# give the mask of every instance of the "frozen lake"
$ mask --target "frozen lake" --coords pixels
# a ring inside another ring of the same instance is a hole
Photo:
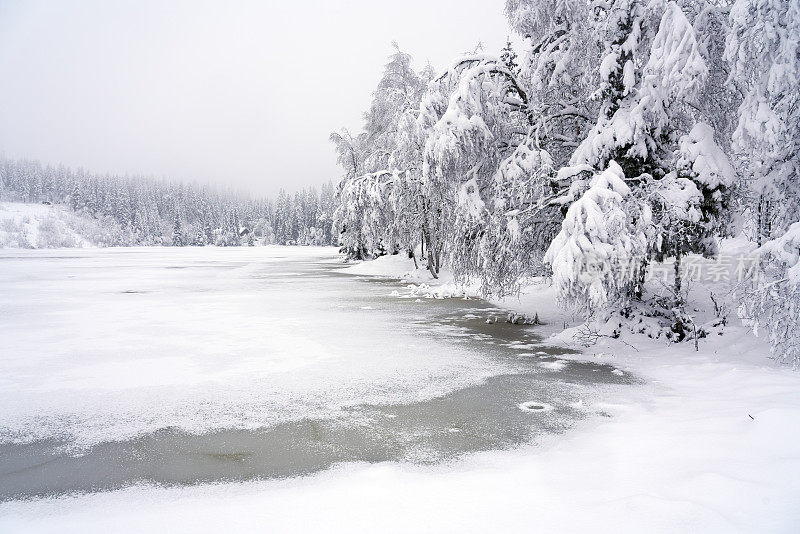
[[[543,343],[534,326],[506,324],[504,312],[481,300],[416,298],[402,282],[346,274],[334,248],[272,247],[219,249],[203,248],[0,250],[0,500],[119,488],[142,482],[170,485],[297,476],[351,461],[439,462],[476,451],[510,448],[536,440],[538,435],[564,432],[580,419],[603,415],[587,412],[581,400],[601,396],[604,388],[623,387],[631,378],[616,375],[610,366],[558,361],[559,350]]]

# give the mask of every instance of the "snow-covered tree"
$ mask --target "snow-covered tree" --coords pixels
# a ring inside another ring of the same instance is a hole
[[[758,249],[765,261],[765,279],[760,281],[745,297],[742,308],[742,315],[750,321],[756,333],[765,332],[769,340],[774,357],[779,361],[792,364],[795,368],[800,367],[800,222],[792,224],[782,236],[767,242]]]
[[[605,32],[605,55],[601,61],[599,94],[602,102],[597,123],[572,156],[569,166],[558,170],[559,185],[567,192],[557,200],[567,205],[581,196],[588,186],[587,176],[602,170],[613,160],[619,164],[636,198],[640,199],[640,215],[648,224],[647,232],[651,245],[640,260],[675,258],[674,306],[679,309],[683,305],[680,260],[688,253],[716,254],[715,238],[726,231],[728,191],[734,179],[734,173],[724,153],[715,142],[713,128],[698,121],[697,97],[704,88],[708,72],[693,27],[677,3],[645,2],[637,0],[616,0],[608,8]]]
[[[749,213],[754,229],[753,235],[765,260],[763,275],[745,297],[742,309],[744,316],[753,320],[756,331],[767,331],[775,358],[800,366],[800,271],[797,263],[800,250],[800,102],[800,0],[737,0],[730,12],[731,30],[726,43],[725,56],[731,67],[730,80],[745,94],[739,110],[737,127],[733,135],[733,149],[750,191]]]
[[[376,89],[369,109],[365,116],[364,131],[355,136],[344,130],[331,136],[337,150],[339,164],[346,171],[337,191],[337,206],[334,212],[334,228],[346,254],[358,258],[369,257],[401,246],[413,254],[414,247],[412,235],[416,221],[408,219],[411,212],[403,203],[411,200],[411,194],[406,185],[413,187],[416,181],[405,183],[406,177],[413,181],[419,175],[415,172],[401,172],[412,166],[404,155],[408,149],[403,144],[405,138],[401,130],[409,117],[415,117],[429,75],[426,71],[419,75],[411,67],[411,56],[402,52],[394,42],[395,53],[391,55]],[[395,215],[395,208],[403,209],[401,216]]]
[[[559,301],[564,305],[581,307],[587,317],[613,305],[622,306],[630,297],[640,277],[641,259],[646,254],[647,240],[640,221],[630,215],[637,210],[632,205],[637,201],[631,194],[631,190],[626,183],[622,168],[612,160],[606,170],[593,176],[589,181],[589,188],[578,200],[570,205],[560,231],[546,252],[545,261],[552,266],[554,283]]]
[[[731,66],[731,82],[736,83],[744,94],[744,99],[739,109],[739,121],[733,136],[733,147],[746,178],[754,194],[751,207],[756,228],[755,232],[758,243],[781,236],[799,217],[800,207],[800,94],[800,0],[737,0],[730,12],[731,30],[726,43],[725,56]]]
[[[79,184],[75,183],[70,194],[69,199],[70,206],[73,211],[78,211],[84,207],[83,201]]]
[[[494,208],[493,199],[505,185],[493,179],[501,162],[513,154],[515,148],[525,141],[530,125],[526,96],[513,75],[499,59],[489,56],[468,56],[458,60],[443,74],[430,85],[428,98],[424,99],[418,122],[422,128],[428,126],[423,153],[422,178],[422,194],[432,202],[429,220],[429,233],[442,239],[440,246],[429,245],[435,271],[440,267],[439,253],[448,254],[456,279],[465,280],[483,271],[472,269],[480,264],[481,241]]]
[[[730,219],[729,204],[729,189],[734,180],[735,173],[726,156],[715,143],[713,130],[705,123],[697,123],[689,134],[681,137],[676,154],[678,158],[676,170],[670,172],[662,179],[651,183],[648,189],[649,206],[652,211],[652,227],[649,233],[654,239],[649,255],[657,261],[674,258],[674,275],[672,311],[674,321],[673,330],[680,340],[684,335],[684,323],[691,320],[685,316],[683,309],[685,302],[681,268],[683,257],[693,253],[713,258],[718,253],[718,239],[723,235]]]
[[[548,152],[537,147],[533,136],[530,132],[525,141],[517,147],[512,154],[501,162],[492,179],[492,194],[487,211],[488,219],[480,234],[475,254],[465,256],[465,260],[473,262],[467,272],[480,278],[483,293],[501,295],[517,291],[527,276],[541,273],[544,253],[559,230],[562,217],[557,207],[548,204],[547,199],[552,194],[551,183],[553,172],[553,163]]]
[[[729,81],[730,69],[725,57],[725,42],[730,29],[728,23],[729,14],[732,0],[721,1],[693,0],[682,4],[685,9],[694,7],[697,12],[692,21],[699,49],[708,70],[708,73],[697,97],[697,111],[701,121],[707,123],[713,128],[716,142],[728,154],[737,121],[737,111],[741,103],[741,93],[734,84]]]
[[[345,171],[345,177],[350,178],[361,175],[364,171],[364,162],[365,156],[363,152],[363,138],[361,139],[357,136],[354,137],[346,128],[342,128],[339,132],[333,132],[330,136],[330,141],[334,144],[337,155],[337,162]]]
[[[175,214],[173,226],[172,243],[173,246],[184,246],[185,244],[182,227],[180,216],[176,210]]]
[[[197,246],[204,246],[205,244],[205,236],[202,229],[198,228],[196,232],[193,240],[192,245]]]
[[[344,252],[354,259],[366,259],[386,252],[394,246],[392,231],[394,218],[390,198],[391,192],[397,180],[397,173],[381,171],[375,173],[371,173],[344,179],[339,183],[338,206],[334,213],[334,227],[340,229],[340,243]]]
[[[522,36],[526,38],[529,45],[520,58],[519,82],[528,94],[538,146],[548,151],[557,169],[566,164],[576,147],[583,138],[597,114],[597,104],[591,97],[597,86],[597,67],[601,50],[599,46],[598,26],[590,0],[506,0],[506,11],[510,25]]]
[[[391,160],[398,144],[398,129],[401,117],[409,110],[418,107],[425,86],[423,78],[413,70],[411,56],[401,51],[397,43],[392,42],[395,52],[391,55],[375,90],[369,110],[365,114],[365,121],[363,134],[364,156],[364,172],[391,171],[393,166]]]
[[[650,11],[654,5],[634,0],[616,0],[609,11],[606,33],[606,53],[600,64],[602,106],[597,123],[572,156],[570,163],[576,174],[586,170],[583,164],[601,170],[612,158],[622,167],[628,178],[634,180],[659,179],[673,168],[672,156],[677,139],[676,134],[692,120],[687,115],[707,73],[692,27],[678,5],[673,2],[667,3],[660,18]],[[563,172],[559,178],[571,176]]]
[[[508,70],[510,72],[516,75],[519,70],[519,66],[517,62],[517,54],[514,50],[513,46],[509,38],[505,46],[501,51],[500,56],[500,60]]]

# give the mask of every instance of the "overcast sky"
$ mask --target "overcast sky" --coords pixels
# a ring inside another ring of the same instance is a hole
[[[488,53],[498,53],[509,33],[501,0],[306,1],[214,2],[184,1],[72,1],[0,0],[0,156],[29,158],[102,172],[141,174],[185,180],[213,181],[263,194],[320,183],[340,176],[328,135],[341,126],[358,129],[394,40],[415,58],[418,69],[429,59],[438,70],[482,40]]]

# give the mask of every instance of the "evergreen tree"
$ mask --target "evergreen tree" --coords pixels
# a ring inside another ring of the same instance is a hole
[[[192,244],[195,246],[204,246],[206,238],[204,232],[200,229],[198,229],[196,233]]]
[[[83,207],[83,201],[79,185],[77,181],[73,186],[72,190],[70,194],[69,199],[70,206],[73,211],[80,211]]]
[[[516,75],[519,71],[519,66],[517,62],[517,55],[513,48],[511,41],[508,38],[506,45],[501,51],[500,56],[501,63],[502,62],[508,70],[508,71]]]
[[[647,224],[651,245],[642,262],[675,257],[674,307],[680,310],[683,305],[680,263],[682,257],[693,251],[712,256],[716,251],[712,238],[725,232],[725,218],[720,215],[727,205],[727,192],[733,180],[733,172],[723,152],[716,144],[712,128],[696,121],[696,100],[708,72],[691,24],[677,3],[668,2],[657,19],[649,6],[638,0],[618,0],[611,5],[606,24],[606,54],[600,65],[600,93],[603,99],[597,123],[572,156],[569,167],[562,168],[558,174],[559,180],[570,182],[568,192],[558,200],[566,205],[580,196],[587,186],[585,175],[604,170],[611,160],[619,164],[639,204],[628,208],[630,212],[640,214],[642,219],[634,221],[636,229]],[[690,133],[680,136],[680,132],[694,123]]]
[[[174,218],[172,238],[172,245],[174,246],[181,247],[185,245],[180,216],[176,210]]]

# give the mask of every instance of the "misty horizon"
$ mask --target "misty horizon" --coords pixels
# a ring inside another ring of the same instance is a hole
[[[0,111],[0,157],[37,160],[46,165],[82,169],[90,173],[225,186],[256,196],[275,197],[281,188],[292,192],[342,177],[328,134],[343,127],[356,131],[362,127],[361,117],[395,41],[414,58],[414,67],[421,70],[428,62],[440,71],[454,58],[482,44],[488,53],[499,53],[511,32],[503,14],[503,2],[416,2],[396,8],[359,1],[333,6],[320,1],[298,5],[262,5],[251,1],[232,7],[210,2],[161,4],[83,2],[64,4],[13,1],[0,4],[0,74],[6,82],[0,88],[0,99],[15,104]]]

